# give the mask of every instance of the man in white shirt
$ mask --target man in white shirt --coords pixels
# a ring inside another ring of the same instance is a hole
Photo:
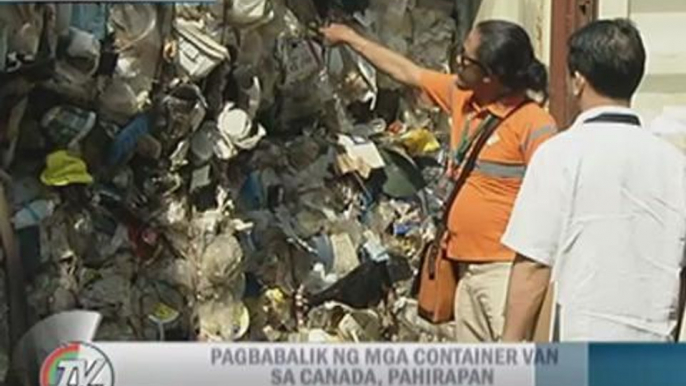
[[[530,340],[551,277],[556,284],[557,330],[561,341],[672,341],[680,313],[680,274],[684,265],[684,252],[686,233],[686,157],[675,148],[643,128],[639,117],[630,107],[630,101],[644,74],[646,54],[639,31],[627,20],[604,20],[591,23],[573,34],[569,40],[568,66],[571,74],[574,93],[582,112],[570,129],[541,145],[530,164],[502,242],[518,253],[511,275],[503,341]]]

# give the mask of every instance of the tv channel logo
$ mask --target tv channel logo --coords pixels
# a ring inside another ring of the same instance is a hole
[[[57,349],[49,355],[42,365],[40,373],[40,386],[114,386],[114,374],[113,367],[110,361],[104,353],[93,345],[85,343],[71,343]]]

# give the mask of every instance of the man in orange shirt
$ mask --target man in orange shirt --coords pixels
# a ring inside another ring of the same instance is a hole
[[[537,92],[546,97],[547,75],[544,65],[535,58],[529,37],[521,27],[510,22],[493,20],[480,23],[469,34],[456,58],[456,74],[445,74],[422,68],[406,58],[362,36],[347,26],[335,24],[321,30],[329,42],[348,44],[378,68],[404,84],[420,88],[452,118],[451,147],[456,155],[455,159],[464,158],[464,145],[489,113],[500,117],[502,121],[479,154],[475,168],[458,196],[451,205],[448,226],[447,256],[457,264],[460,280],[457,290],[455,315],[457,342],[491,342],[500,339],[504,322],[503,316],[510,269],[515,253],[500,243],[528,163],[537,147],[556,132],[554,119],[536,103],[529,103],[528,92]]]

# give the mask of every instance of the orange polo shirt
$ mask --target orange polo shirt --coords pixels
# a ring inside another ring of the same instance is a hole
[[[538,146],[557,132],[554,120],[545,110],[535,103],[530,103],[515,111],[511,112],[527,98],[523,95],[510,97],[485,106],[477,105],[471,92],[458,89],[455,83],[455,76],[426,70],[422,75],[422,88],[427,95],[452,117],[451,147],[454,151],[462,138],[463,129],[467,128],[470,137],[489,112],[504,118],[489,139],[477,159],[477,164],[455,201],[451,205],[448,227],[447,254],[451,259],[467,262],[505,262],[514,260],[515,252],[501,244],[500,240],[505,230],[528,163]]]

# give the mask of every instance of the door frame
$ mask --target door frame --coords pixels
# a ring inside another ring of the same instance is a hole
[[[567,66],[567,40],[572,33],[589,22],[598,19],[599,4],[603,0],[552,0],[551,32],[550,99],[550,111],[556,120],[560,128],[565,128],[569,126],[579,111],[572,97],[568,79],[569,77]],[[623,4],[628,4],[628,0],[622,0]]]

